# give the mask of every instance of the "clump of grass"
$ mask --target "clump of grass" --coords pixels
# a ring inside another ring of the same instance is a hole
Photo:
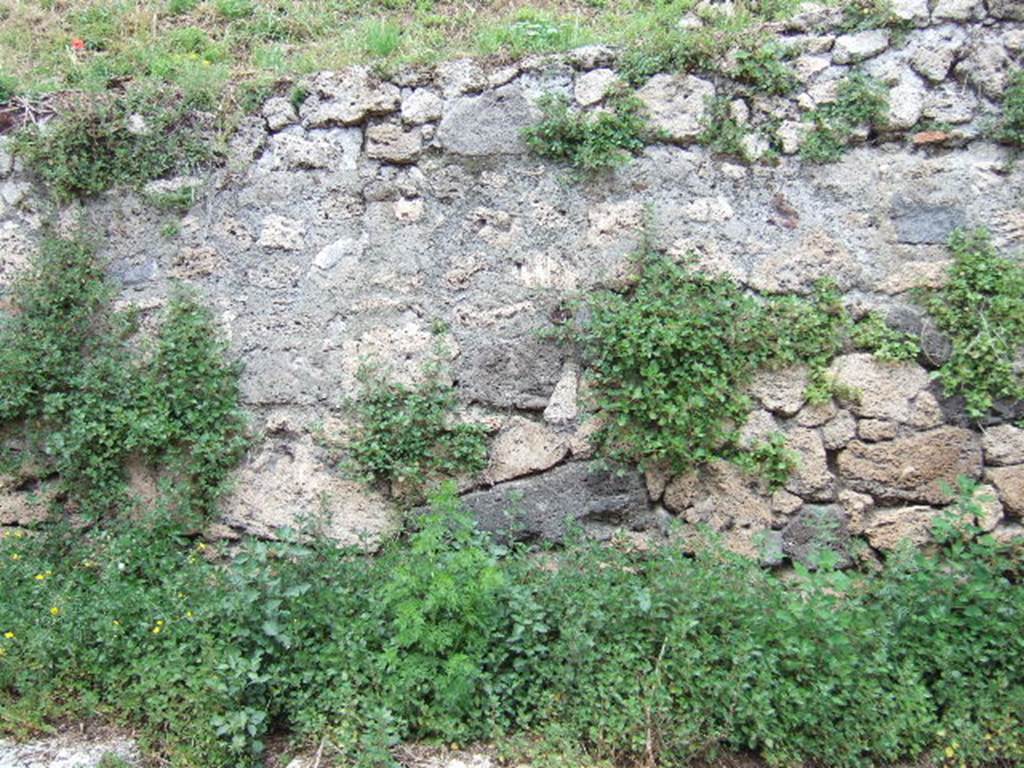
[[[773,41],[740,48],[735,54],[735,67],[733,75],[738,82],[745,84],[757,92],[773,95],[783,95],[792,91],[798,82],[795,74],[786,62],[791,53],[787,48]]]
[[[171,173],[193,170],[212,161],[216,157],[208,127],[200,124],[196,115],[183,104],[166,98],[154,99],[145,94],[135,94],[115,99],[100,96],[83,96],[55,120],[44,126],[29,126],[18,132],[12,144],[12,151],[22,158],[29,169],[41,178],[59,201],[98,194],[117,185],[138,185]]]
[[[476,46],[481,53],[488,54],[503,53],[512,56],[520,56],[531,53],[562,50],[583,44],[586,38],[578,21],[571,19],[563,19],[546,12],[526,9],[518,12],[513,19],[491,25],[482,29],[477,35]]]
[[[730,155],[746,160],[746,154],[743,144],[743,140],[747,135],[747,129],[732,116],[730,108],[730,100],[726,97],[714,97],[708,101],[703,121],[702,130],[697,140],[717,154]]]
[[[541,156],[566,162],[579,171],[592,172],[619,166],[628,160],[630,156],[642,152],[651,134],[640,100],[628,90],[621,89],[612,92],[605,100],[609,110],[589,113],[573,110],[565,97],[550,94],[541,99],[540,106],[544,113],[542,121],[523,130],[524,139],[530,150]]]
[[[380,58],[386,58],[392,55],[399,47],[401,43],[402,31],[401,27],[395,22],[383,19],[377,19],[368,23],[365,28],[365,49],[373,56]]]
[[[993,136],[998,141],[1019,148],[1024,148],[1024,70],[1018,69],[1011,75],[1008,86],[1003,96],[1002,105],[1002,112],[993,132]]]
[[[877,128],[883,126],[888,107],[888,90],[883,83],[861,72],[853,72],[838,85],[836,101],[822,105],[805,116],[813,123],[813,127],[805,137],[800,150],[801,158],[813,163],[825,163],[834,162],[841,158],[857,130],[861,128]]]

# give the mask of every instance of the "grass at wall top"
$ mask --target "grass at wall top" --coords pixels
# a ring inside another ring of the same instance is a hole
[[[562,50],[593,42],[641,46],[674,31],[680,18],[696,6],[696,0],[563,0],[534,6],[518,0],[512,2],[411,0],[111,0],[14,0],[0,4],[0,91],[31,94],[70,89],[100,91],[129,84],[168,84],[211,106],[227,102],[243,108],[280,79],[361,62],[392,66],[407,62],[430,62],[462,55],[499,55],[511,57],[538,52]],[[737,12],[729,17],[710,12],[708,25],[736,30],[792,13],[804,0],[752,0],[737,3]]]

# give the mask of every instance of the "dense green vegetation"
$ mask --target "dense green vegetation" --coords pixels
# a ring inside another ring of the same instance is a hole
[[[12,148],[60,202],[96,194],[117,185],[138,185],[174,172],[188,172],[212,161],[216,155],[208,122],[204,125],[190,103],[169,96],[133,92],[129,97],[83,96],[53,124],[45,127],[29,126],[15,135]]]
[[[836,162],[843,154],[857,130],[877,128],[883,126],[888,104],[888,89],[883,83],[861,72],[854,71],[838,85],[836,100],[822,105],[805,116],[814,126],[804,139],[800,151],[801,158],[813,163]]]
[[[92,520],[124,510],[132,503],[125,479],[126,465],[133,457],[162,470],[166,478],[165,501],[181,514],[206,514],[212,510],[223,480],[245,447],[244,419],[238,403],[237,366],[224,362],[224,346],[214,331],[210,314],[183,290],[171,297],[154,338],[139,338],[133,313],[113,309],[114,287],[90,244],[52,237],[45,240],[33,264],[17,281],[12,292],[12,313],[0,316],[0,434],[4,439],[4,469],[29,480],[53,478],[57,500]]]
[[[387,748],[401,740],[498,740],[503,750],[567,764],[686,765],[689,759],[729,751],[758,751],[773,767],[813,764],[845,768],[930,756],[943,765],[1019,764],[1024,758],[1024,596],[1019,563],[961,521],[938,531],[943,544],[930,555],[909,551],[890,558],[878,575],[864,576],[823,567],[785,580],[707,544],[690,558],[674,543],[646,552],[582,543],[556,556],[557,567],[541,567],[523,551],[498,549],[465,520],[449,488],[407,544],[395,544],[374,559],[339,550],[318,539],[249,544],[228,563],[160,518],[99,528],[77,538],[9,535],[0,548],[0,730],[24,735],[48,718],[98,714],[139,728],[147,746],[175,766],[256,766],[269,733],[289,731],[301,742],[324,746],[324,758],[368,767],[393,764]],[[976,512],[964,501],[964,522]]]
[[[995,138],[999,141],[1019,148],[1024,147],[1024,70],[1017,69],[1012,75],[1006,91],[1003,96],[1003,113],[996,125],[994,132]]]
[[[978,418],[987,414],[997,399],[1016,401],[1024,398],[1024,383],[1015,361],[1024,343],[1024,268],[1019,261],[998,255],[985,230],[955,232],[950,241],[953,260],[945,286],[924,296],[924,303],[937,325],[952,341],[952,354],[936,373],[947,394],[964,396],[967,415]]]
[[[442,478],[481,471],[487,464],[487,430],[483,425],[456,421],[455,415],[457,400],[453,387],[442,379],[437,364],[427,367],[423,380],[414,386],[407,386],[390,380],[378,372],[364,370],[361,375],[362,392],[348,404],[355,421],[355,429],[346,447],[349,465],[363,480],[373,483],[387,483],[395,495],[414,501],[419,499],[424,488]]]
[[[312,0],[279,2],[272,0],[87,0],[59,1],[9,3],[0,19],[0,69],[10,80],[12,90],[30,94],[72,88],[99,92],[128,81],[149,86],[169,86],[209,105],[224,106],[229,113],[278,81],[359,62],[390,68],[409,62],[431,62],[463,55],[519,56],[530,53],[561,50],[591,42],[603,42],[642,47],[675,36],[677,20],[698,5],[696,0],[629,0],[613,3],[602,0],[565,0],[555,9],[521,3],[496,4],[479,0],[457,4],[433,0]],[[738,3],[734,16],[705,10],[710,35],[739,35],[765,21],[784,17],[798,8],[803,0],[776,0]]]
[[[523,130],[523,137],[528,147],[540,156],[566,162],[582,172],[591,172],[620,165],[643,150],[653,133],[647,123],[640,100],[630,92],[620,89],[612,92],[605,100],[610,110],[590,113],[573,110],[565,98],[550,94],[542,98],[540,103],[544,116],[539,122]]]
[[[585,321],[569,331],[569,337],[581,346],[591,379],[594,409],[603,419],[597,442],[610,457],[647,466],[665,463],[677,470],[717,458],[739,459],[746,467],[770,466],[773,485],[784,479],[785,458],[780,444],[756,447],[751,457],[738,447],[739,432],[752,405],[744,389],[758,369],[806,363],[812,369],[808,395],[813,401],[831,398],[834,388],[825,375],[827,364],[848,343],[879,353],[888,360],[915,357],[919,349],[911,336],[889,329],[879,317],[869,316],[855,325],[843,307],[837,286],[827,281],[820,282],[811,296],[772,296],[762,300],[751,295],[729,277],[708,275],[653,251],[638,253],[639,278],[628,292],[602,291],[586,298]]]

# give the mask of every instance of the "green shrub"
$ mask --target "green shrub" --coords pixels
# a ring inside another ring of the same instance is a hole
[[[510,761],[525,739],[539,762],[584,754],[589,763],[685,765],[729,751],[759,754],[770,766],[815,765],[855,768],[884,764],[1018,765],[1024,758],[1024,595],[1020,562],[970,526],[972,487],[964,485],[959,516],[944,523],[932,553],[901,550],[873,576],[797,566],[791,577],[776,576],[709,543],[689,557],[673,542],[643,552],[581,542],[557,556],[557,568],[540,567],[525,551],[503,552],[472,529],[447,488],[407,543],[392,543],[376,559],[290,535],[275,543],[246,543],[234,561],[212,556],[161,517],[94,528],[76,538],[8,535],[0,545],[0,730],[9,731],[44,713],[53,719],[96,714],[138,729],[144,744],[172,765],[212,768],[261,766],[268,733],[291,731],[302,744],[322,745],[324,760],[367,767],[393,765],[389,747],[402,740],[506,740]]]
[[[726,97],[714,97],[708,101],[702,123],[702,130],[698,137],[699,142],[718,154],[729,155],[746,160],[746,152],[743,145],[743,140],[747,134],[746,128],[737,121],[730,113],[730,100]]]
[[[892,329],[877,313],[870,313],[854,325],[852,332],[852,340],[856,347],[870,352],[880,359],[891,362],[909,360],[914,360],[921,354],[919,339],[912,334]]]
[[[947,395],[960,395],[965,398],[967,415],[982,418],[998,399],[1021,400],[1024,396],[1024,385],[1014,363],[1024,340],[1024,267],[1018,261],[999,256],[984,230],[954,232],[950,239],[953,260],[945,287],[925,294],[925,306],[937,325],[952,340],[952,354],[936,374]]]
[[[624,89],[608,95],[606,101],[611,111],[590,114],[572,110],[566,98],[549,94],[539,102],[545,116],[540,122],[523,130],[523,137],[530,150],[543,157],[563,161],[584,172],[592,172],[620,165],[645,148],[650,131],[639,99]]]
[[[734,53],[736,62],[734,76],[737,81],[747,85],[758,92],[774,95],[783,95],[792,91],[798,82],[794,73],[784,60],[791,54],[787,48],[773,41],[741,48]]]
[[[876,128],[883,125],[888,107],[888,89],[879,81],[860,72],[853,72],[839,84],[836,102],[824,104],[805,115],[813,124],[813,128],[804,139],[801,148],[801,157],[812,163],[827,163],[837,161],[844,153],[856,130],[861,127]]]
[[[894,44],[899,44],[906,34],[914,28],[912,20],[902,19],[895,14],[889,0],[854,0],[843,4],[843,19],[838,29],[845,32],[857,32],[875,29],[887,29],[891,31]]]
[[[18,95],[18,85],[16,79],[10,76],[0,72],[0,104],[4,104]]]
[[[194,115],[183,104],[170,104],[152,100],[140,95],[113,99],[102,96],[83,96],[57,120],[45,126],[29,126],[18,132],[12,145],[13,152],[22,158],[29,170],[37,174],[59,201],[94,195],[121,184],[136,186],[171,173],[187,171],[212,161],[215,156],[211,144]]]
[[[994,136],[997,141],[1016,147],[1024,147],[1024,70],[1017,69],[1012,75],[1002,101],[1002,114],[995,127]]]
[[[455,422],[457,400],[454,388],[442,381],[436,367],[429,367],[422,383],[412,387],[389,381],[365,369],[361,373],[362,393],[347,405],[358,423],[355,432],[347,447],[350,464],[366,482],[388,483],[397,495],[418,496],[427,485],[444,477],[452,477],[462,472],[473,473],[482,470],[487,462],[487,429],[481,424]]]
[[[15,312],[0,322],[0,428],[7,434],[21,432],[29,437],[20,460],[57,476],[61,493],[83,514],[93,519],[122,509],[130,503],[124,479],[126,461],[135,454],[174,477],[172,498],[180,512],[209,513],[224,478],[244,450],[243,418],[238,406],[237,367],[223,363],[225,348],[213,330],[209,313],[183,292],[171,298],[153,344],[128,343],[135,331],[131,315],[112,310],[114,290],[92,248],[81,241],[46,239],[29,271],[15,283],[12,300]]]
[[[677,470],[720,457],[734,457],[738,433],[751,407],[743,388],[759,367],[804,363],[821,370],[841,347],[846,319],[835,286],[821,284],[812,298],[775,297],[759,302],[727,277],[708,276],[653,252],[639,254],[640,278],[628,294],[602,290],[586,299],[586,322],[570,332],[583,351],[594,394],[593,406],[604,422],[596,441],[609,456],[646,465],[666,463]]]

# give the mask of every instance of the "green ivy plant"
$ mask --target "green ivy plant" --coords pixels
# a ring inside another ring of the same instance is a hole
[[[964,396],[966,413],[975,419],[983,417],[998,399],[1021,400],[1024,396],[1024,382],[1016,368],[1015,361],[1024,343],[1024,268],[1019,261],[999,255],[985,230],[958,230],[951,236],[949,244],[953,257],[946,284],[941,288],[925,294],[923,298],[925,306],[940,330],[948,335],[952,343],[952,355],[935,374],[947,394]]]
[[[16,463],[56,477],[62,498],[84,515],[95,519],[123,509],[131,502],[124,477],[127,460],[135,455],[166,472],[176,509],[198,514],[211,512],[228,471],[235,465],[245,447],[245,420],[239,405],[238,367],[225,361],[226,347],[214,330],[211,315],[183,290],[173,294],[154,340],[138,339],[133,314],[112,309],[115,290],[93,248],[82,240],[46,238],[29,269],[16,282],[12,295],[13,313],[0,318],[0,430],[18,446]]]
[[[454,388],[443,380],[437,365],[431,365],[426,368],[423,380],[411,386],[392,381],[366,367],[360,371],[361,393],[347,404],[356,422],[354,435],[347,445],[348,464],[365,482],[389,484],[396,495],[414,499],[419,497],[427,485],[442,478],[481,471],[487,464],[487,430],[483,425],[455,421],[455,412],[458,402]]]
[[[523,130],[523,138],[530,150],[540,156],[565,162],[581,172],[593,172],[621,165],[644,149],[651,134],[640,100],[628,90],[616,89],[605,98],[609,111],[586,113],[571,109],[567,98],[552,94],[545,95],[538,104],[544,113],[541,121]]]

